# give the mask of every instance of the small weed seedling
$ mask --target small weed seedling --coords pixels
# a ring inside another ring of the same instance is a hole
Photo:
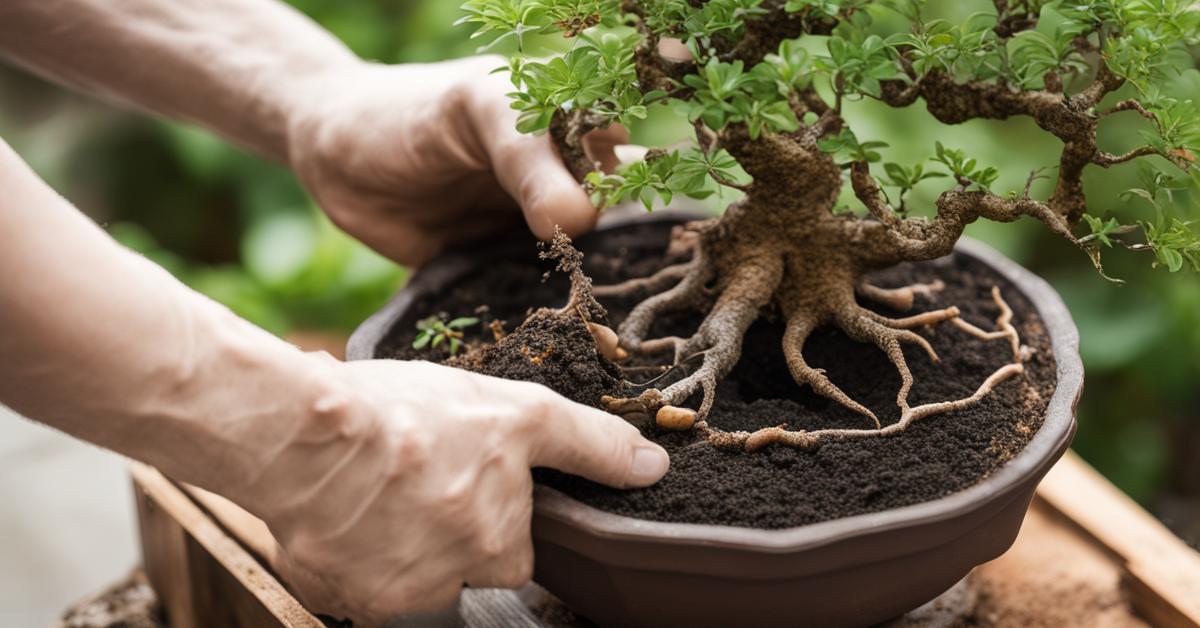
[[[455,355],[461,347],[464,334],[462,330],[477,324],[480,319],[472,317],[464,317],[456,318],[447,322],[440,316],[432,316],[417,322],[418,333],[412,344],[413,348],[418,350],[428,348],[432,350],[444,344],[450,355]]]

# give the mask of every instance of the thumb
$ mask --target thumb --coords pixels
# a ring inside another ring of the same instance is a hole
[[[639,430],[619,417],[554,395],[552,401],[545,405],[550,409],[535,433],[530,464],[534,466],[552,468],[616,488],[643,487],[658,482],[669,468],[669,457],[664,449],[641,436]]]
[[[532,232],[539,238],[544,240],[553,237],[555,228],[559,227],[570,236],[575,237],[587,232],[595,225],[599,214],[580,183],[569,173],[554,148],[548,135],[535,136],[517,135],[515,130],[502,151],[502,157],[494,161],[495,174],[502,187],[517,201]]]

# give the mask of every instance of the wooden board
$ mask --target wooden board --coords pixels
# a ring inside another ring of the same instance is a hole
[[[976,569],[966,581],[938,600],[893,623],[892,628],[938,625],[1093,627],[1155,626],[1200,628],[1194,604],[1200,601],[1200,556],[1073,454],[1069,452],[1044,480],[1013,548],[1000,558]],[[321,626],[320,622],[298,603],[268,569],[277,546],[265,523],[222,497],[194,487],[176,485],[148,467],[134,465],[147,571],[175,627],[212,626]],[[533,585],[521,591],[466,590],[456,614],[427,619],[436,624],[476,627],[560,627],[588,625],[542,590]]]
[[[294,628],[323,628],[323,624],[304,608],[267,569],[179,488],[153,468],[133,462],[130,468],[134,479],[142,537],[143,561],[148,578],[158,595],[171,628],[208,628],[212,627],[245,628],[279,627]]]
[[[1157,626],[1200,627],[1200,555],[1072,452],[1068,452],[1039,488],[1038,495],[1052,508],[1078,526],[1079,531],[1113,554],[1124,570],[1125,584],[1137,611]]]

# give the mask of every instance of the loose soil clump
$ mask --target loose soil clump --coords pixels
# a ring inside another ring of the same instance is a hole
[[[896,436],[848,440],[833,439],[806,450],[772,444],[755,453],[721,451],[690,432],[669,432],[645,423],[642,430],[671,453],[671,470],[659,484],[645,489],[616,490],[551,470],[535,470],[535,479],[602,510],[643,519],[780,529],[939,499],[978,482],[1021,451],[1040,426],[1055,383],[1055,365],[1046,330],[1028,300],[1014,286],[979,261],[957,254],[934,261],[901,265],[871,275],[873,284],[886,287],[943,281],[943,291],[919,297],[909,315],[957,305],[965,322],[990,330],[998,313],[991,289],[998,286],[1015,313],[1013,321],[1024,346],[1024,374],[1005,381],[974,406],[924,418]],[[548,265],[534,256],[532,242],[524,251],[493,260],[438,294],[422,297],[380,344],[376,358],[435,359],[439,356],[410,348],[417,320],[436,311],[460,316],[475,312],[484,322],[473,334],[467,353],[449,363],[497,376],[540,382],[577,401],[600,407],[598,393],[634,396],[643,389],[620,386],[622,378],[642,383],[660,375],[655,387],[687,376],[689,364],[663,376],[654,366],[672,361],[637,355],[621,366],[644,369],[623,371],[598,354],[582,317],[544,308],[561,307],[570,298],[570,283],[560,273],[541,282]],[[784,320],[768,310],[746,332],[743,355],[721,384],[707,422],[724,431],[752,431],[785,423],[790,430],[875,427],[869,418],[795,383],[778,348],[784,333]],[[949,325],[918,329],[942,359],[934,365],[920,349],[903,349],[915,381],[910,397],[914,405],[957,399],[971,395],[987,377],[1013,358],[1005,340],[984,341]],[[838,329],[819,329],[805,344],[803,357],[889,426],[901,418],[895,399],[902,382],[891,361],[873,344],[854,342]],[[672,227],[659,223],[620,228],[583,239],[584,271],[600,284],[618,283],[679,262],[664,254]],[[660,337],[695,329],[704,313],[687,311],[660,317],[652,331]],[[610,325],[617,326],[639,300],[634,296],[603,301]],[[488,327],[492,321],[518,321],[535,314],[527,323],[496,343]],[[886,317],[898,314],[883,305],[863,304]]]
[[[482,349],[473,360],[472,353],[463,359],[462,367],[488,375],[533,382],[544,385],[576,402],[593,405],[603,396],[618,393],[621,382],[621,373],[616,366],[598,354],[592,335],[580,317],[573,312],[564,313],[550,308],[539,308],[511,334],[506,335],[495,344]]]

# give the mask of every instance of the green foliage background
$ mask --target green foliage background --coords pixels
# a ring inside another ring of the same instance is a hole
[[[0,134],[51,184],[108,228],[115,237],[155,259],[189,284],[223,302],[242,315],[276,333],[316,329],[347,332],[381,304],[402,281],[405,273],[337,231],[322,217],[285,168],[246,155],[201,130],[115,110],[12,69],[0,68]],[[967,230],[1046,277],[1064,296],[1080,328],[1089,385],[1081,405],[1077,449],[1111,479],[1193,540],[1200,538],[1200,280],[1193,272],[1169,276],[1132,253],[1112,252],[1106,256],[1106,271],[1129,281],[1121,288],[1104,281],[1080,253],[1035,224],[978,224]],[[362,57],[390,63],[425,62],[473,54],[469,28],[450,26],[462,14],[457,3],[444,0],[290,0],[293,4],[336,34]],[[1003,122],[976,120],[953,128],[953,145],[971,147],[971,155],[1003,172],[1000,189],[1020,188],[1030,165],[1054,163],[1059,143],[1026,118]],[[939,124],[919,106],[899,110],[865,100],[847,106],[858,137],[889,141],[886,160],[913,164],[927,157]],[[1136,165],[1104,171],[1093,167],[1086,185],[1094,214],[1129,204],[1118,195],[1136,184]],[[679,121],[654,113],[633,129],[634,140],[651,145],[669,143],[680,136]],[[1137,124],[1123,117],[1108,121],[1102,133],[1114,150],[1136,143]],[[1177,97],[1200,101],[1200,74],[1194,67],[1180,75],[1173,88]],[[910,206],[928,206],[938,190],[920,184],[909,197]],[[966,2],[955,5],[948,17],[961,19],[991,3]]]

